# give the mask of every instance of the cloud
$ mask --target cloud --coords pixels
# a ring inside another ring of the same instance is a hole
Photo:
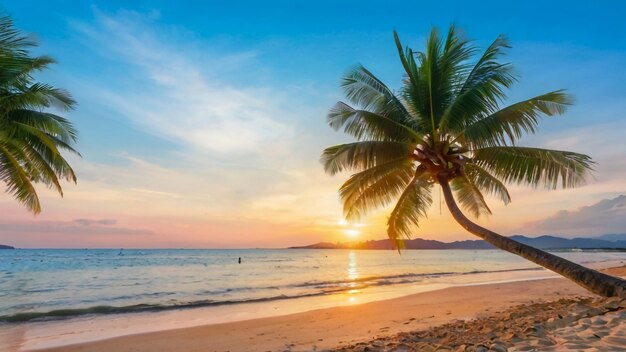
[[[237,68],[252,77],[256,70],[250,62],[256,55],[251,51],[221,53],[214,55],[204,54],[211,49],[198,50],[191,43],[182,48],[180,34],[173,35],[155,25],[155,16],[129,11],[121,11],[113,17],[95,10],[95,24],[73,23],[73,28],[82,35],[90,47],[98,52],[108,60],[122,64],[128,74],[121,78],[120,89],[96,85],[92,88],[106,105],[112,107],[143,130],[159,137],[182,145],[218,153],[261,153],[289,139],[292,133],[291,127],[277,117],[285,117],[286,112],[279,108],[281,92],[273,88],[237,85],[228,76]]]
[[[621,195],[612,199],[605,199],[595,204],[588,206],[584,206],[575,211],[561,210],[553,215],[541,220],[526,224],[526,229],[535,232],[539,231],[548,234],[575,235],[598,235],[610,233],[623,233],[626,229],[626,195]]]
[[[81,219],[77,219],[72,221],[44,221],[14,222],[0,223],[0,231],[4,234],[10,233],[15,234],[17,233],[30,235],[37,234],[82,235],[90,236],[95,235],[154,235],[153,231],[145,229],[118,227],[109,226],[116,223],[116,220],[110,219],[97,220]],[[106,225],[104,226],[91,226],[94,225]]]
[[[117,223],[117,220],[113,219],[103,219],[99,220],[87,219],[76,219],[72,221],[72,222],[82,226],[101,225],[113,225]]]

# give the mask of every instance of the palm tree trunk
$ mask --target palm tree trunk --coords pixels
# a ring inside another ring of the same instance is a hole
[[[590,291],[596,294],[607,297],[617,296],[622,298],[626,298],[626,280],[604,274],[569,261],[563,258],[543,251],[527,245],[523,244],[482,227],[469,220],[461,211],[455,201],[446,176],[437,176],[442,189],[446,203],[455,220],[469,232],[479,237],[498,248],[520,256],[571,280]]]

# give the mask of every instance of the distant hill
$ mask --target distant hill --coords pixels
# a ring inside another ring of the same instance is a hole
[[[569,239],[553,236],[542,236],[534,238],[524,237],[526,236],[515,235],[517,236],[511,236],[512,239],[538,248],[549,249],[568,249],[572,248],[585,249],[626,249],[626,241],[623,240],[613,241],[595,238],[577,238]]]
[[[0,244],[0,249],[15,249],[15,248],[11,246],[5,245]]]
[[[626,241],[626,234],[607,234],[603,235],[595,237],[594,238],[603,240],[612,241]]]
[[[626,250],[626,241],[622,240],[613,241],[596,238],[579,238],[569,239],[552,236],[542,236],[534,238],[518,235],[510,237],[519,242],[541,249],[622,249]],[[482,240],[471,240],[447,242],[417,238],[410,240],[405,240],[405,245],[406,249],[470,249],[474,250],[483,249],[494,249],[495,247]],[[305,246],[289,247],[291,249],[356,249],[379,250],[389,250],[393,249],[390,241],[386,239],[361,242],[335,243],[322,242]]]
[[[457,241],[449,243],[439,241],[418,238],[404,241],[406,249],[493,249],[494,247],[481,240],[477,240]],[[361,242],[335,243],[323,242],[305,246],[289,247],[291,249],[358,249],[381,250],[389,250],[393,249],[391,242],[386,239],[381,240],[376,240]]]

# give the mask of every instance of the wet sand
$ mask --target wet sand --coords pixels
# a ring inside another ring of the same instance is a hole
[[[549,340],[563,347],[579,338],[583,340],[589,326],[604,325],[603,331],[593,329],[609,339],[595,343],[608,344],[609,340],[620,344],[624,335],[624,317],[619,309],[608,310],[593,316],[583,316],[582,310],[597,308],[607,302],[598,300],[583,289],[565,279],[546,279],[540,280],[456,287],[416,294],[404,297],[358,305],[330,308],[274,317],[138,334],[42,350],[48,352],[107,351],[307,351],[337,349],[343,351],[359,350],[366,351],[405,351],[434,350],[427,344],[412,348],[403,338],[401,333],[414,333],[414,338],[433,328],[443,329],[446,336],[459,327],[454,325],[461,321],[465,324],[476,319],[495,319],[499,321],[508,317],[508,323],[503,325],[491,324],[495,328],[489,335],[498,335],[492,340],[480,342],[469,342],[472,333],[480,330],[465,331],[461,336],[466,336],[469,344],[463,347],[469,351],[478,347],[490,349],[485,344],[497,340],[505,350],[534,350],[531,334],[533,327],[528,327],[527,336],[504,335],[509,326],[520,326],[526,324],[549,324],[541,327],[546,334],[535,338],[545,345]],[[561,321],[559,315],[572,310],[575,304],[583,305],[575,319],[571,318]],[[626,267],[607,270],[613,275],[626,276]],[[454,350],[459,349],[463,341],[457,341]],[[442,343],[432,340],[442,348]],[[541,313],[552,312],[550,316]],[[416,344],[426,341],[412,341]]]

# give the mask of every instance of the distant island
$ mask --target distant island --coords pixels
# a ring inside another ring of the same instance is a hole
[[[8,245],[4,245],[0,244],[0,249],[16,249],[13,247]]]
[[[626,250],[626,235],[611,235],[611,237],[600,236],[599,238],[577,238],[569,239],[553,236],[543,236],[532,238],[520,235],[516,235],[509,237],[517,241],[537,248],[544,249],[560,250],[569,249],[599,249]],[[417,249],[421,250],[430,249],[469,249],[473,250],[494,249],[495,247],[482,240],[471,240],[447,242],[417,238],[404,241],[406,250]],[[392,250],[393,248],[391,243],[388,239],[359,242],[336,243],[322,242],[305,246],[301,246],[289,247],[289,249],[354,249],[377,250]],[[603,238],[615,238],[619,240],[608,240]]]

